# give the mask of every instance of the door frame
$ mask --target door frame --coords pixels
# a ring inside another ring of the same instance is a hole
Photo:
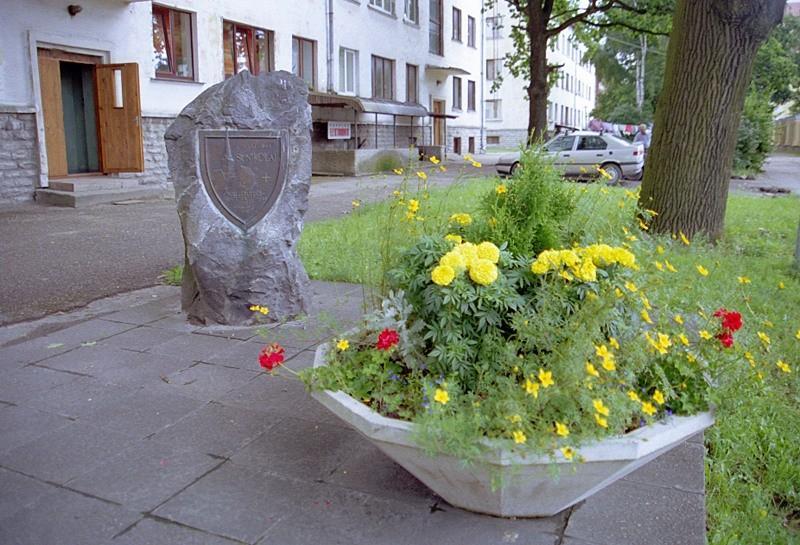
[[[30,82],[33,93],[37,139],[39,166],[38,188],[45,188],[49,187],[48,161],[46,147],[45,128],[38,61],[38,49],[55,49],[70,53],[100,58],[102,64],[108,64],[111,57],[111,43],[103,40],[95,40],[90,38],[70,37],[66,40],[64,35],[47,32],[35,31],[28,31],[28,40],[31,79]]]

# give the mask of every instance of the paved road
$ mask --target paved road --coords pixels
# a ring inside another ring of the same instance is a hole
[[[81,209],[69,209],[27,204],[0,210],[0,324],[12,323],[74,308],[103,297],[157,284],[163,271],[183,262],[183,250],[180,228],[173,200],[167,199],[124,205],[102,205]],[[393,175],[358,178],[315,178],[311,190],[307,222],[339,216],[349,212],[354,199],[370,202],[384,199],[399,184],[399,177]],[[448,185],[468,175],[483,175],[480,171],[455,165],[435,178],[435,185]]]

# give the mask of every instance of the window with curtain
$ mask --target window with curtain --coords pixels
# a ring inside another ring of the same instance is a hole
[[[381,98],[390,100],[394,100],[394,60],[372,55],[372,96],[375,98]]]
[[[224,74],[226,79],[243,70],[247,70],[254,74],[271,71],[273,67],[273,34],[269,31],[228,21],[223,21],[223,42]]]
[[[316,44],[314,41],[295,36],[292,39],[292,72],[297,76],[303,79],[308,85],[312,89],[316,87]]]
[[[194,36],[192,14],[153,4],[152,10],[153,61],[156,78],[166,78],[194,80],[194,73],[193,42]]]

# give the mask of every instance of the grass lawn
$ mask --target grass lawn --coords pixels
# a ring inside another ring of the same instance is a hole
[[[716,247],[697,240],[688,246],[667,237],[658,238],[631,231],[639,239],[632,244],[642,265],[645,285],[665,285],[676,301],[691,302],[707,308],[724,307],[742,312],[745,322],[742,338],[747,334],[759,349],[753,351],[753,363],[742,360],[743,371],[720,392],[717,410],[717,424],[706,433],[706,485],[710,544],[800,544],[800,334],[800,279],[790,271],[800,209],[800,198],[733,195],[729,198],[724,239]],[[364,206],[345,218],[307,224],[300,242],[300,254],[312,279],[378,284],[381,276],[382,231],[389,221],[394,231],[393,252],[412,242],[420,232],[442,232],[451,213],[476,211],[480,196],[494,187],[496,180],[482,179],[431,192],[430,198],[422,201],[420,213],[426,221],[413,224],[397,221],[398,210],[388,202]],[[591,240],[623,240],[622,227],[631,224],[634,200],[624,190],[593,185],[575,184],[581,197],[573,218]],[[678,272],[660,272],[654,263],[668,259]],[[788,374],[775,365],[780,359],[792,368]],[[708,277],[698,274],[697,264],[709,270]],[[761,331],[770,342],[755,337]],[[666,251],[660,255],[656,249],[660,244]]]

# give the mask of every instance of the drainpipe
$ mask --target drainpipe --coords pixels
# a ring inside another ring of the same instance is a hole
[[[330,94],[334,92],[333,68],[334,46],[334,30],[333,26],[334,16],[333,0],[327,0],[326,26],[327,44],[326,50],[327,54],[326,62],[327,78],[327,90]]]
[[[480,134],[479,149],[480,153],[484,153],[486,149],[485,144],[485,107],[484,92],[486,83],[485,78],[485,38],[484,34],[485,30],[485,8],[482,5],[480,15],[480,30],[479,34],[481,42],[480,51],[480,79],[481,83],[480,94]]]

